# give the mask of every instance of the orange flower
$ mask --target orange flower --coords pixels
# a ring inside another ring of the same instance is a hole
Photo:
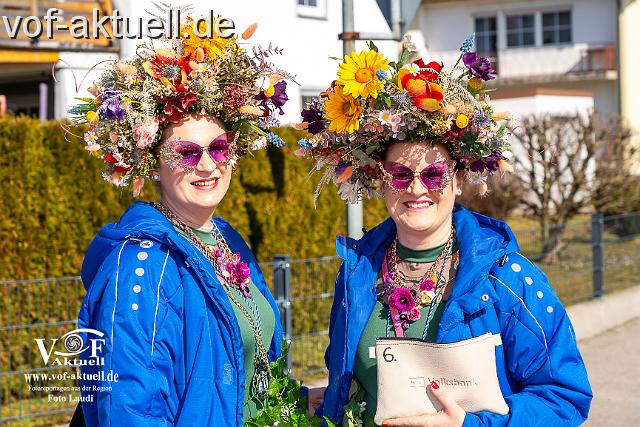
[[[402,88],[408,92],[412,102],[418,108],[431,112],[437,111],[440,107],[441,102],[444,98],[444,90],[436,83],[428,80],[429,77],[425,75],[405,74],[400,79]]]
[[[351,177],[353,173],[353,167],[351,166],[347,166],[342,173],[338,178],[338,182],[342,183]]]
[[[256,30],[258,25],[257,23],[253,23],[241,34],[242,39],[247,40],[254,34]]]

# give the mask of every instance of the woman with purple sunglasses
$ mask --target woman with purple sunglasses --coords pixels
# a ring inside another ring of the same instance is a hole
[[[509,410],[505,415],[486,411],[468,412],[446,392],[452,383],[435,378],[423,389],[417,388],[440,412],[382,420],[382,426],[575,426],[586,420],[592,396],[590,386],[569,319],[543,272],[520,253],[515,238],[506,223],[469,211],[454,202],[463,191],[486,192],[486,178],[494,172],[509,172],[509,124],[503,115],[493,113],[483,82],[493,78],[489,61],[469,52],[470,42],[463,44],[461,58],[452,70],[444,70],[442,63],[415,60],[415,46],[405,39],[399,62],[391,63],[370,43],[370,50],[346,56],[335,81],[323,96],[311,101],[302,114],[312,138],[301,140],[299,153],[316,161],[316,170],[325,170],[321,185],[333,180],[339,187],[339,194],[347,201],[379,195],[384,199],[390,217],[357,240],[340,236],[337,240],[337,254],[344,260],[338,274],[329,327],[330,343],[325,355],[330,380],[318,413],[344,424],[374,426],[378,395],[376,359],[369,356],[379,337],[409,338],[438,343],[452,343],[489,333],[501,335],[502,344],[496,347],[497,380]]]
[[[118,222],[106,225],[92,241],[83,264],[82,277],[87,293],[78,318],[79,328],[100,336],[103,343],[95,352],[82,352],[82,417],[88,426],[186,425],[239,427],[262,408],[272,376],[268,365],[280,355],[282,334],[278,309],[253,254],[241,236],[222,218],[212,216],[227,192],[233,170],[242,154],[265,147],[268,141],[280,145],[283,141],[267,130],[276,123],[286,98],[284,72],[277,70],[259,53],[263,50],[241,47],[238,39],[217,37],[204,40],[196,37],[191,20],[179,32],[186,39],[173,40],[165,50],[149,45],[139,46],[136,59],[114,63],[89,90],[95,97],[72,109],[88,127],[84,137],[87,150],[105,161],[104,177],[113,184],[132,187],[135,197],[141,193],[145,178],[155,181],[161,197],[158,203],[137,202],[125,212]]]

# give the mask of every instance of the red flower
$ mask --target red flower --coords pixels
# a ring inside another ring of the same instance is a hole
[[[415,308],[413,308],[407,312],[406,316],[408,321],[411,322],[415,322],[420,319],[421,315],[420,310],[414,307]]]
[[[419,59],[412,62],[421,68],[417,75],[424,79],[428,81],[435,82],[438,80],[439,73],[443,70],[443,64],[433,61],[425,65],[425,64],[422,58]]]
[[[123,173],[129,171],[131,168],[132,167],[114,166],[114,171],[116,172]]]
[[[184,84],[187,82],[187,76],[191,71],[187,58],[185,58],[165,49],[158,49],[153,60],[149,61],[145,61],[142,65],[144,70],[151,76],[161,81],[166,86],[177,92],[185,92]]]
[[[157,100],[160,104],[164,104],[164,114],[167,116],[162,120],[166,122],[176,123],[180,120],[184,113],[186,113],[190,107],[198,102],[197,96],[192,93],[185,93],[175,97],[163,97]]]
[[[443,65],[436,62],[431,62],[425,65],[421,58],[413,62],[421,68],[417,73],[411,73],[405,68],[401,69],[399,75],[399,81],[401,88],[408,92],[412,102],[418,108],[431,112],[437,111],[440,107],[440,103],[444,98],[444,91],[436,82]]]

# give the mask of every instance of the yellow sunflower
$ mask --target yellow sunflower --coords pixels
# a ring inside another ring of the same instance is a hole
[[[359,101],[352,96],[345,93],[342,87],[336,86],[333,91],[328,93],[328,98],[324,104],[326,112],[325,116],[330,122],[328,131],[342,134],[356,132],[359,128],[359,117],[362,111],[362,107]]]
[[[226,39],[218,36],[214,28],[213,38],[201,37],[195,31],[195,21],[189,17],[187,20],[187,24],[181,27],[181,37],[183,42],[184,52],[183,56],[187,58],[200,47],[207,53],[210,58],[214,59],[217,57],[222,55],[222,49],[236,41],[232,38]],[[208,23],[204,21],[200,21],[199,26],[199,33],[202,35],[208,34]]]
[[[344,93],[353,95],[353,97],[361,96],[366,99],[369,95],[376,99],[378,92],[383,86],[376,73],[380,70],[385,71],[389,68],[388,64],[389,60],[382,55],[372,50],[368,51],[363,50],[358,55],[355,51],[350,55],[345,56],[344,62],[339,65],[337,84],[344,85]]]

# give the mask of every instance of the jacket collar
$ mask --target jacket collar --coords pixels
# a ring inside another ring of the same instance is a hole
[[[504,255],[519,250],[515,237],[507,225],[503,222],[468,210],[460,205],[456,205],[453,212],[453,222],[455,226],[460,258],[460,263],[449,303],[456,306],[469,315],[498,300],[494,289],[486,279],[493,264]],[[355,269],[357,264],[365,268],[378,268],[384,252],[396,235],[396,228],[393,219],[389,218],[368,232],[359,241],[341,236],[337,240],[337,254]]]
[[[110,252],[108,248],[128,239],[132,238],[141,239],[149,239],[166,245],[183,255],[186,260],[202,271],[206,270],[209,263],[205,256],[198,250],[184,237],[176,231],[172,223],[160,212],[147,202],[137,202],[127,209],[118,222],[105,225],[91,244],[86,254],[82,269],[83,283],[91,283],[93,276],[104,259]],[[213,219],[231,249],[236,250],[235,234],[227,222],[219,216]]]

